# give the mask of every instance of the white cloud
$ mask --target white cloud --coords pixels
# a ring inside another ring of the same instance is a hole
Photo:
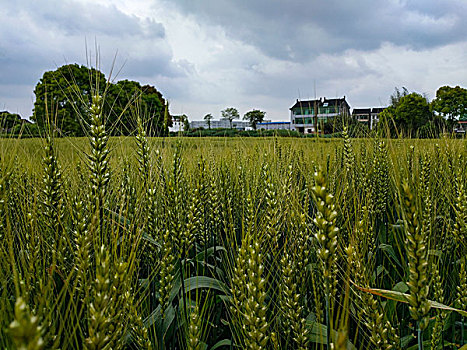
[[[448,0],[442,6],[434,0],[409,2],[360,0],[354,2],[318,1],[292,0],[288,2],[261,0],[247,3],[230,0],[207,0],[200,2],[185,0],[84,0],[48,1],[47,5],[21,0],[15,3],[0,0],[6,10],[0,14],[0,104],[25,116],[30,114],[32,89],[44,71],[67,62],[85,64],[84,37],[92,50],[95,37],[101,48],[102,71],[108,74],[114,53],[118,50],[117,69],[125,62],[118,79],[128,78],[155,85],[171,102],[171,113],[184,113],[193,119],[201,119],[207,112],[219,117],[221,110],[229,106],[237,107],[242,114],[253,108],[265,110],[269,119],[280,120],[288,119],[288,109],[297,97],[306,98],[316,96],[335,97],[345,95],[353,107],[385,105],[395,86],[403,87],[433,96],[440,85],[458,85],[467,81],[467,39],[467,27],[459,16],[467,7],[461,0]]]

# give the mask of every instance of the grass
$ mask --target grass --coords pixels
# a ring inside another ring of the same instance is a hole
[[[327,349],[374,349],[459,348],[465,340],[467,211],[465,186],[467,178],[467,141],[446,138],[434,140],[398,139],[350,139],[344,131],[344,139],[248,138],[146,138],[141,127],[137,137],[107,138],[96,99],[90,138],[0,139],[0,348],[16,349]]]

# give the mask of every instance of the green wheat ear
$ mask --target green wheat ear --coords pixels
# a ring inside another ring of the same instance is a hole
[[[331,323],[332,286],[335,285],[336,277],[335,267],[337,259],[336,249],[337,247],[337,236],[339,229],[336,225],[337,213],[335,209],[334,198],[328,191],[323,173],[319,170],[314,174],[315,186],[311,187],[314,195],[317,210],[314,222],[318,229],[315,235],[319,245],[318,254],[320,258],[325,285],[326,314],[327,337],[326,335],[328,349],[331,345]]]
[[[419,329],[423,331],[427,327],[428,321],[427,315],[430,309],[430,306],[427,300],[429,288],[428,281],[428,263],[426,258],[428,249],[427,249],[424,235],[424,231],[421,227],[417,210],[415,197],[406,181],[402,184],[403,190],[403,201],[406,227],[407,247],[407,252],[409,264],[409,271],[410,271],[408,284],[410,292],[409,301],[410,306],[409,308],[412,318],[418,322]]]
[[[89,132],[90,138],[91,151],[88,156],[89,160],[90,176],[91,187],[95,208],[95,210],[100,210],[99,219],[101,222],[104,202],[107,191],[107,186],[110,180],[110,175],[108,161],[109,150],[107,146],[108,138],[105,127],[104,119],[102,115],[102,98],[98,95],[94,95],[92,101],[92,105],[90,109],[90,113],[91,123]]]
[[[19,297],[16,301],[15,306],[15,317],[9,326],[9,333],[11,338],[17,349],[34,350],[39,350],[44,349],[44,342],[41,336],[41,327],[39,323],[39,317],[32,315],[29,309],[23,298]]]
[[[444,323],[446,316],[446,312],[438,310],[435,319],[435,323],[433,327],[432,335],[431,340],[431,349],[438,349],[441,344],[442,340],[442,335]],[[439,261],[433,265],[432,272],[433,293],[433,299],[440,303],[444,303],[444,293],[442,281],[439,271]]]
[[[288,337],[291,332],[292,338],[296,345],[296,349],[301,350],[307,349],[308,343],[308,336],[309,330],[306,325],[306,320],[302,316],[304,307],[301,304],[301,297],[298,291],[298,287],[296,281],[296,265],[292,256],[287,252],[285,252],[280,262],[282,269],[282,280],[280,286],[281,295],[280,296],[280,303],[281,311],[284,315],[283,324],[285,328],[284,332]]]
[[[318,252],[321,259],[324,278],[329,281],[330,281],[333,276],[333,271],[334,265],[337,259],[335,252],[337,247],[337,236],[339,229],[336,225],[337,214],[334,203],[334,197],[328,191],[323,173],[319,171],[315,173],[315,186],[311,187],[315,197],[315,202],[317,209],[316,218],[315,216],[314,222],[318,229],[315,236],[319,243],[320,247]]]
[[[137,121],[137,133],[136,137],[137,151],[137,158],[139,165],[139,172],[143,179],[143,187],[144,189],[150,180],[150,150],[143,123],[140,116],[138,116]]]
[[[62,175],[58,164],[54,142],[50,135],[46,137],[45,154],[43,158],[44,170],[43,180],[44,186],[42,197],[42,202],[41,213],[44,219],[45,225],[49,228],[52,240],[47,244],[52,265],[58,263],[63,266],[65,255],[63,251],[66,247],[66,235],[61,234],[61,230],[63,219],[64,206],[63,203]]]
[[[467,259],[464,257],[461,261],[460,265],[459,280],[459,284],[456,288],[457,292],[456,299],[456,304],[459,308],[463,310],[467,310],[467,266],[466,268],[467,263]]]

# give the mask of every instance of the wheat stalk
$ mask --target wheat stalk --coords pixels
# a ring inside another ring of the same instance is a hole
[[[314,222],[318,229],[315,235],[319,245],[318,254],[320,258],[325,285],[326,309],[327,343],[329,349],[331,342],[330,336],[331,332],[331,313],[330,309],[331,295],[331,288],[335,280],[335,265],[337,258],[336,254],[337,242],[337,236],[339,229],[336,225],[337,212],[335,211],[334,198],[327,190],[325,178],[321,171],[317,171],[314,176],[315,184],[312,188],[313,193],[315,197],[315,202],[317,209],[316,215]]]
[[[408,299],[410,305],[409,309],[412,317],[417,322],[418,328],[418,335],[419,349],[423,348],[422,332],[426,327],[428,323],[428,319],[427,315],[430,309],[430,305],[427,300],[429,288],[428,281],[428,275],[427,270],[428,264],[426,259],[427,251],[425,240],[424,231],[419,222],[419,217],[416,204],[416,199],[407,182],[404,182],[402,186],[403,188],[403,200],[407,242],[407,253],[409,264],[409,279],[408,284],[410,292]]]

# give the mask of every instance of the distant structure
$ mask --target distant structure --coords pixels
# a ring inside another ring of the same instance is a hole
[[[230,128],[230,121],[226,119],[221,119],[219,120],[211,120],[210,123],[210,128],[212,129],[225,128]],[[241,121],[233,120],[232,123],[232,128],[234,129],[241,130],[245,130],[250,127],[250,122],[246,121]],[[205,120],[201,120],[197,121],[191,121],[190,124],[190,128],[193,129],[197,129],[201,128],[205,129],[209,129],[209,125],[207,121]]]
[[[350,105],[347,103],[345,95],[343,98],[330,99],[322,98],[315,100],[296,100],[296,102],[290,109],[290,117],[291,129],[306,134],[315,133],[315,123],[317,120],[318,127],[318,131],[321,130],[319,126],[326,122],[330,119],[340,115],[350,116]]]
[[[460,117],[456,127],[455,130],[456,133],[466,133],[467,131],[467,115],[464,114],[464,115]]]
[[[386,108],[382,107],[376,107],[372,108],[354,108],[352,112],[352,117],[354,118],[358,121],[367,125],[370,130],[374,128],[377,124],[379,120],[379,114]]]
[[[263,121],[265,122],[257,123],[256,126],[257,130],[262,130],[260,129],[267,130],[291,130],[291,122],[281,121],[274,122],[270,121]]]
[[[184,130],[185,121],[185,117],[187,119],[188,117],[184,114],[182,115],[173,115],[172,118],[172,126],[169,127],[169,132],[180,132]]]

